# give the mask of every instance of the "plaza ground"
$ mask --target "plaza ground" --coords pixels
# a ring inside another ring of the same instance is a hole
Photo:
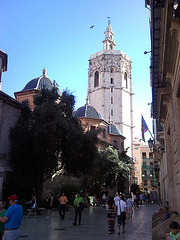
[[[152,238],[151,232],[152,222],[152,214],[159,210],[159,206],[154,204],[150,205],[141,205],[139,210],[134,210],[132,221],[127,220],[126,229],[126,233],[117,234],[117,224],[116,222],[115,232],[113,235],[109,235],[107,230],[106,213],[104,207],[94,207],[92,206],[84,210],[82,214],[82,225],[74,226],[72,225],[74,218],[74,208],[72,207],[66,212],[66,216],[64,221],[59,219],[59,214],[57,210],[54,210],[53,214],[50,218],[46,218],[46,215],[42,214],[36,217],[38,218],[30,217],[27,220],[24,215],[20,230],[20,239],[39,240],[98,240],[112,240],[116,239],[129,240],[151,240]]]

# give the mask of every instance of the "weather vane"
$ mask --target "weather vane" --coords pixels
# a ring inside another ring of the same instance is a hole
[[[108,25],[110,25],[111,21],[111,17],[107,17],[108,19]]]

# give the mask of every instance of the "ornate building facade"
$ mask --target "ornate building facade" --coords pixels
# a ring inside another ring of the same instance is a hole
[[[119,50],[115,50],[114,34],[109,20],[108,26],[105,32],[105,39],[103,42],[103,50],[94,54],[90,56],[89,62],[88,83],[88,94],[90,105],[96,108],[101,115],[103,119],[107,121],[111,121],[118,127],[122,134],[125,138],[125,148],[130,147],[128,154],[133,157],[133,116],[132,91],[131,60],[126,54]]]
[[[164,0],[159,1],[151,0],[145,0],[146,6],[149,5],[151,14],[150,18],[151,28],[151,60],[152,58],[151,67],[152,99],[152,112],[154,120],[154,130],[155,136],[154,153],[155,159],[158,163],[158,173],[161,196],[162,201],[169,201],[172,210],[180,211],[180,131],[180,1]]]

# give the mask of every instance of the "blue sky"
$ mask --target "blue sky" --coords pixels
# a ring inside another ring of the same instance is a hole
[[[134,114],[135,136],[141,137],[140,126],[140,115],[143,114],[146,121],[151,129],[150,108],[148,104],[151,100],[150,76],[149,72],[150,60],[150,54],[144,55],[144,51],[150,50],[150,45],[149,10],[145,8],[144,0],[131,0],[127,1],[119,0],[30,0],[1,0],[0,17],[0,30],[1,34],[0,43],[0,48],[8,54],[8,71],[4,73],[2,79],[3,81],[1,90],[14,97],[14,92],[22,90],[26,83],[32,79],[42,75],[42,69],[46,66],[49,78],[56,81],[59,85],[61,90],[68,88],[76,97],[76,108],[84,105],[87,94],[88,78],[88,60],[90,55],[102,50],[103,46],[104,34],[108,21],[107,17],[111,16],[111,24],[115,34],[116,50],[121,50],[127,54],[132,59],[132,71],[134,99]],[[94,29],[90,29],[91,25],[95,25]]]

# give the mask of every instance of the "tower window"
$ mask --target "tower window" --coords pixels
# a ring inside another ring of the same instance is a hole
[[[111,78],[111,84],[113,84],[113,78]]]
[[[124,74],[125,86],[127,88],[128,88],[127,75],[126,71]]]
[[[99,72],[97,70],[94,75],[94,88],[99,86]]]
[[[114,69],[112,67],[110,70],[110,73],[113,73]]]
[[[113,97],[111,97],[111,104],[113,104]]]
[[[113,109],[111,109],[111,116],[113,116]]]
[[[113,93],[113,87],[111,87],[111,93]]]

